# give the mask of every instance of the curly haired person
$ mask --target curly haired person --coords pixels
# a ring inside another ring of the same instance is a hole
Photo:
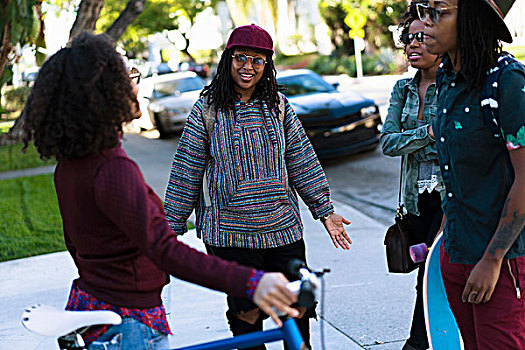
[[[42,67],[23,112],[23,127],[25,148],[32,139],[42,159],[56,158],[58,162],[54,177],[66,246],[78,270],[79,278],[73,281],[66,310],[112,310],[124,317],[121,325],[90,328],[83,336],[90,350],[103,349],[167,349],[170,330],[160,296],[163,288],[169,279],[167,274],[238,297],[247,297],[271,315],[280,324],[272,306],[296,316],[297,311],[288,306],[296,299],[286,288],[286,279],[282,274],[266,273],[201,253],[178,241],[176,235],[167,224],[161,201],[145,182],[138,167],[121,148],[122,124],[140,116],[135,85],[130,79],[125,63],[108,37],[84,32],[48,59]]]

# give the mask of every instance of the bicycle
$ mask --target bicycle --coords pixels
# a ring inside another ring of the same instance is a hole
[[[117,325],[121,323],[121,317],[116,312],[103,310],[97,311],[64,311],[48,305],[37,304],[25,309],[23,313],[21,322],[26,329],[39,335],[56,337],[60,350],[88,350],[82,337],[82,333],[92,326],[105,324],[110,325]],[[227,350],[260,345],[277,341],[285,341],[290,350],[306,350],[306,347],[295,322],[292,318],[283,317],[283,326],[272,329],[246,334],[180,348],[169,349],[172,350]],[[324,274],[331,270],[323,269],[319,271],[313,271],[307,268],[302,261],[294,260],[290,262],[290,270],[295,271],[300,279],[296,281],[288,283],[287,288],[298,295],[298,303],[302,306],[312,306],[315,302],[316,292],[319,288]]]

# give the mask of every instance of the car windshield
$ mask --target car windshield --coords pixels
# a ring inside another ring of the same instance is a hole
[[[155,99],[173,95],[177,96],[185,92],[200,90],[204,88],[205,84],[203,80],[199,77],[188,77],[164,82],[156,83],[153,93]]]
[[[284,86],[287,90],[282,92],[287,96],[303,95],[306,94],[324,92],[331,92],[335,90],[335,88],[320,77],[316,75],[312,74],[303,74],[299,75],[289,76],[278,78],[278,82]]]

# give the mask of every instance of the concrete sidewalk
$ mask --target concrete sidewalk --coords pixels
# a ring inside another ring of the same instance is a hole
[[[387,273],[383,241],[386,228],[355,209],[340,203],[335,203],[337,212],[353,222],[348,228],[353,244],[350,251],[335,249],[321,224],[313,219],[305,206],[301,206],[309,264],[313,268],[329,267],[332,272],[326,276],[324,303],[325,337],[326,349],[335,350],[370,349],[400,349],[408,335],[414,298],[415,275],[392,275]],[[50,304],[60,308],[64,306],[72,279],[76,277],[76,271],[70,257],[64,252],[0,263],[0,349],[56,349],[55,340],[32,335],[21,326],[20,317],[24,308],[34,303]],[[225,316],[225,298],[223,294],[205,289],[179,280],[174,279],[165,291],[170,323],[174,334],[170,339],[173,346],[182,346],[229,336]],[[147,182],[159,193],[163,193],[169,172],[174,147],[168,142],[148,142],[137,135],[128,135],[124,145],[130,156],[136,160],[144,173]],[[313,349],[321,349],[319,323],[311,321]],[[181,238],[182,240],[202,251],[202,244],[192,231]],[[275,343],[267,347],[272,350],[282,349],[281,345]],[[266,326],[272,326],[269,320]]]

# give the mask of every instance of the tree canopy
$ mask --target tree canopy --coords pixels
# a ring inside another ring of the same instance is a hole
[[[35,50],[36,59],[39,64],[45,59],[45,55],[41,50],[45,48],[44,29],[41,6],[43,0],[2,0],[2,8],[4,9],[0,14],[0,88],[13,77],[12,65],[18,61],[21,54],[21,50],[24,46],[29,45]]]
[[[126,30],[120,38],[120,41],[127,52],[132,56],[146,49],[147,45],[146,38],[150,35],[164,31],[179,30],[186,40],[186,48],[182,50],[191,58],[191,55],[186,51],[189,45],[188,30],[193,25],[198,14],[209,7],[214,7],[218,0],[180,0],[176,1],[166,0],[148,0],[145,4],[143,12],[128,26]],[[127,0],[106,0],[95,30],[103,32],[109,28],[123,10],[126,5]]]
[[[320,0],[319,5],[320,13],[326,23],[331,30],[331,39],[332,43],[336,49],[336,54],[342,55],[343,54],[348,55],[354,53],[353,42],[348,33],[350,28],[344,21],[345,17],[352,11],[358,11],[366,17],[367,21],[365,25],[365,39],[373,48],[388,47],[392,47],[394,44],[391,33],[388,29],[389,26],[397,24],[402,15],[407,9],[407,0]]]

